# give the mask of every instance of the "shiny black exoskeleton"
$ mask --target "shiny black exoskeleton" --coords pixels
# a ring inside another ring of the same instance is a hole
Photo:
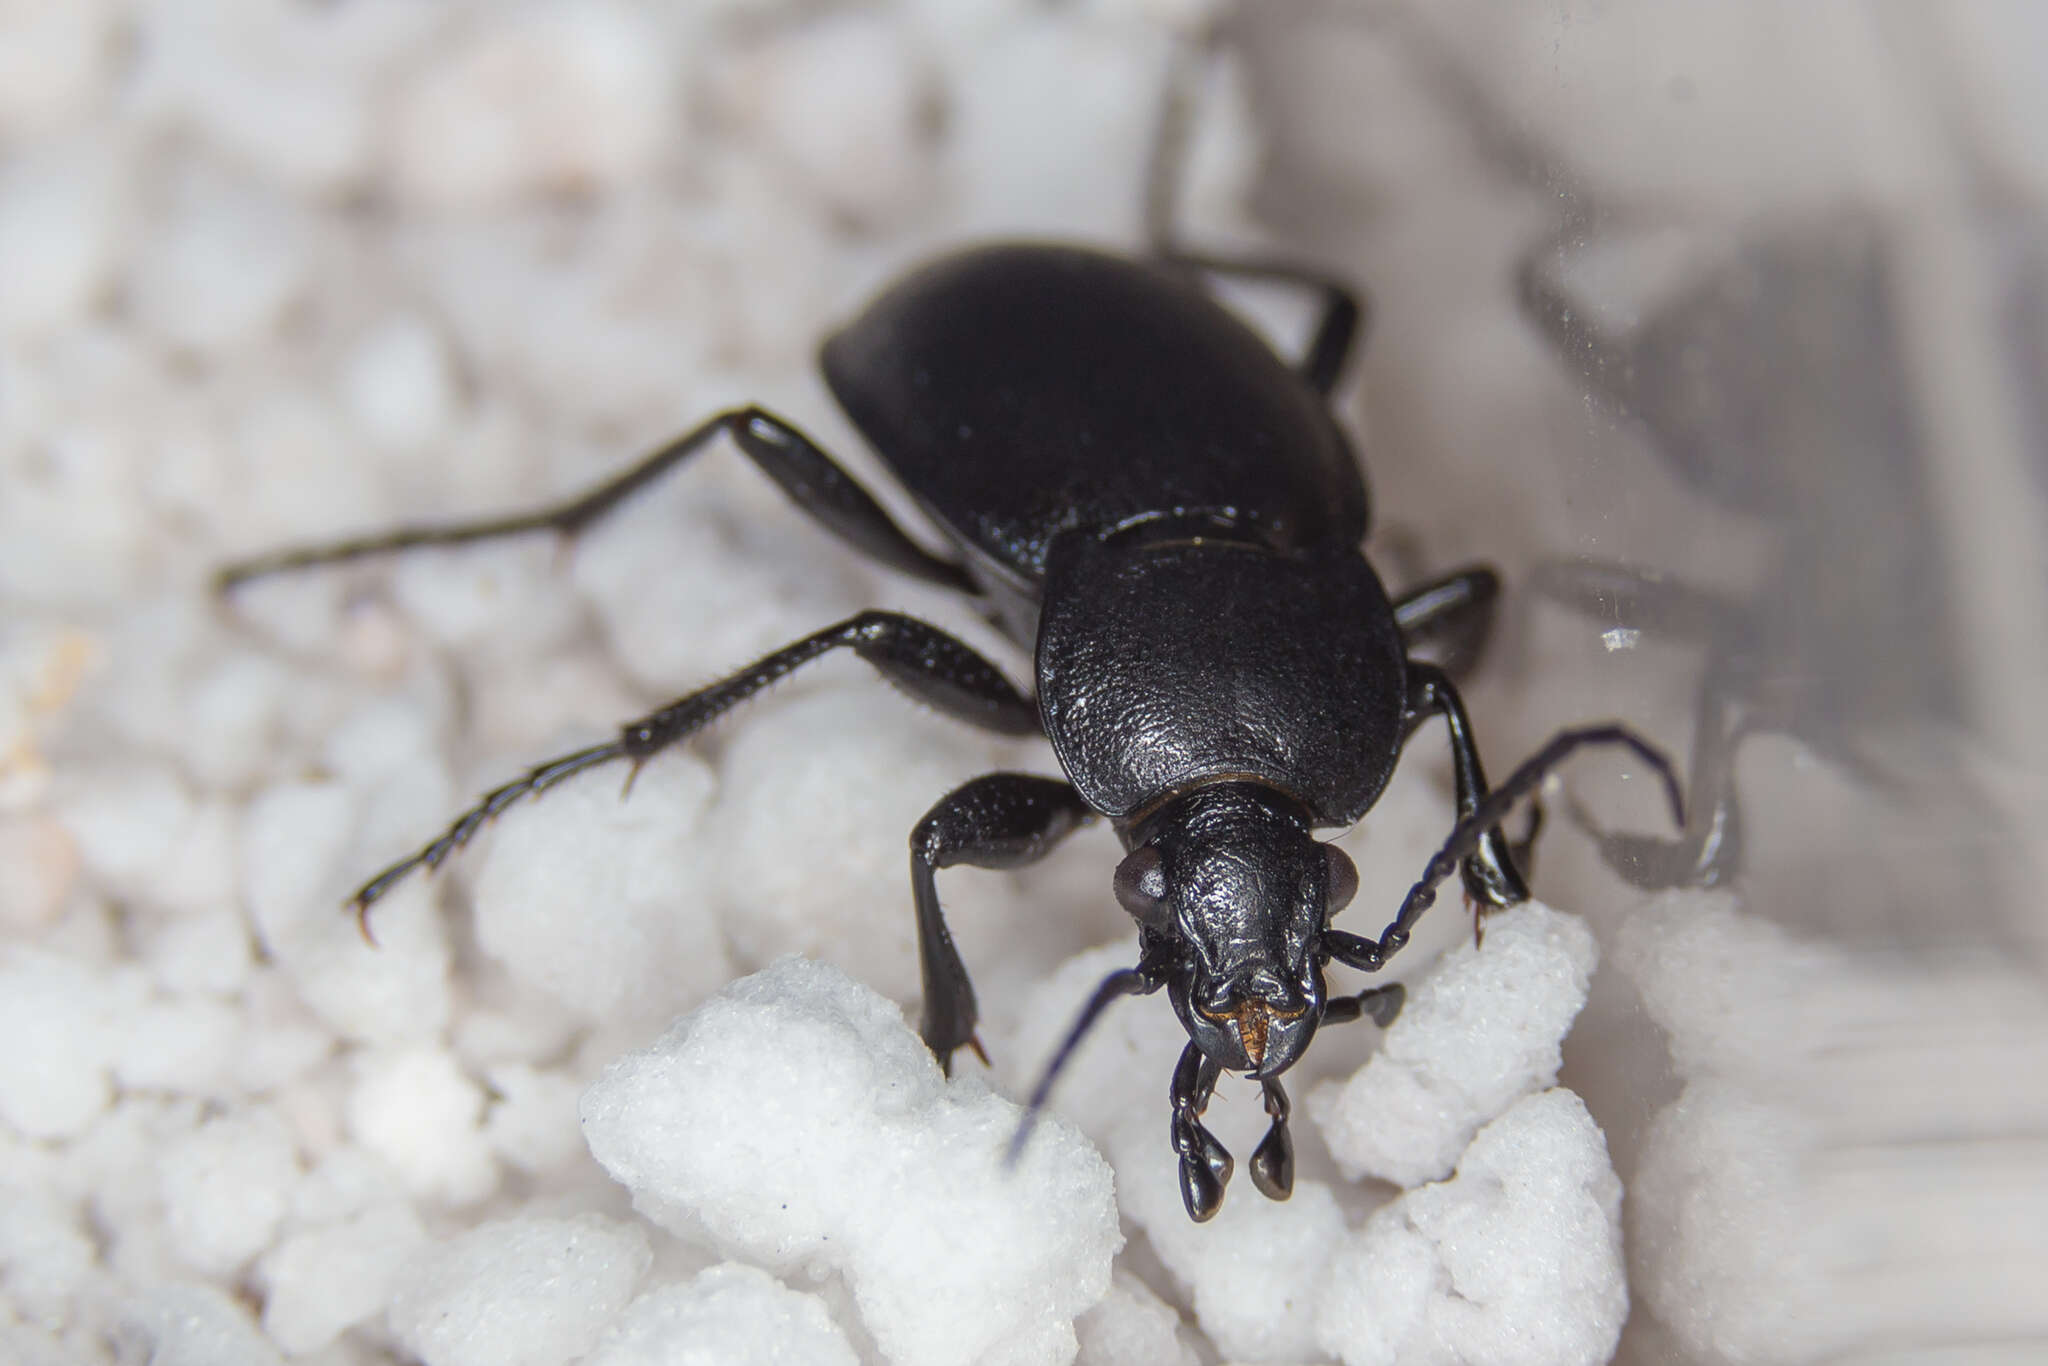
[[[1031,696],[957,638],[908,616],[871,610],[826,628],[625,727],[618,739],[558,759],[487,795],[436,841],[360,889],[360,911],[418,866],[436,867],[505,806],[601,763],[639,764],[809,660],[843,646],[909,693],[956,718],[1007,734],[1047,734],[1067,775],[989,774],[942,798],[911,834],[911,870],[924,980],[923,1037],[942,1061],[975,1040],[976,1000],[941,913],[934,873],[957,863],[1003,869],[1034,862],[1087,819],[1110,819],[1127,849],[1113,887],[1141,930],[1141,962],[1104,982],[1037,1089],[1034,1114],[1074,1041],[1115,996],[1165,989],[1191,1040],[1172,1079],[1173,1135],[1188,1212],[1204,1220],[1218,1209],[1232,1161],[1199,1119],[1222,1070],[1259,1079],[1273,1126],[1251,1161],[1254,1182],[1275,1199],[1292,1189],[1292,1158],[1280,1075],[1301,1056],[1321,1023],[1398,1009],[1399,987],[1331,997],[1324,976],[1331,960],[1369,971],[1382,967],[1452,870],[1481,906],[1507,906],[1527,894],[1498,824],[1512,803],[1579,744],[1624,743],[1671,779],[1662,757],[1618,726],[1564,732],[1491,795],[1452,676],[1408,652],[1426,638],[1468,655],[1487,627],[1497,581],[1477,567],[1391,601],[1359,550],[1369,519],[1365,483],[1326,401],[1358,327],[1359,308],[1344,288],[1282,266],[1171,255],[1144,262],[1056,245],[1003,245],[951,255],[908,275],[823,346],[825,378],[856,425],[951,542],[946,558],[919,549],[831,459],[787,421],[754,407],[718,415],[584,498],[527,516],[387,535],[269,557],[228,570],[223,581],[365,554],[538,530],[576,533],[655,477],[726,434],[808,514],[871,558],[974,597],[1036,661]],[[1356,823],[1380,796],[1411,733],[1433,715],[1448,722],[1460,821],[1394,920],[1376,941],[1330,927],[1358,883],[1350,862],[1313,832]],[[1292,368],[1200,287],[1202,273],[1239,274],[1316,288],[1325,302],[1306,360]]]

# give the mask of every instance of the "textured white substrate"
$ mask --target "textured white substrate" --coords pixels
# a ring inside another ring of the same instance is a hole
[[[927,612],[1024,670],[956,604],[855,561],[726,450],[566,548],[511,543],[253,585],[221,609],[203,575],[231,554],[406,520],[525,505],[582,486],[723,404],[770,402],[859,469],[874,470],[808,368],[811,344],[894,267],[979,232],[1134,241],[1141,162],[1168,44],[1207,8],[1197,0],[916,2],[836,12],[764,2],[416,6],[411,0],[32,0],[0,7],[0,1077],[0,1361],[252,1366],[262,1363],[1040,1362],[1597,1362],[1613,1352],[1626,1308],[1616,1181],[1601,1134],[1557,1071],[1597,955],[1582,922],[1538,906],[1490,921],[1484,950],[1429,957],[1465,934],[1453,904],[1407,954],[1411,1005],[1371,1063],[1372,1029],[1333,1030],[1294,1079],[1303,1174],[1291,1203],[1264,1202],[1241,1176],[1215,1223],[1190,1225],[1174,1190],[1164,1091],[1181,1036],[1162,1000],[1122,1004],[1079,1057],[1016,1173],[998,1168],[1019,1095],[1091,984],[1135,953],[1105,888],[1115,844],[1095,829],[1030,876],[948,875],[951,920],[982,994],[998,1090],[973,1066],[944,1081],[900,1015],[916,994],[903,835],[936,796],[974,773],[1051,761],[917,712],[852,663],[827,663],[636,780],[600,771],[510,813],[439,882],[419,878],[377,905],[372,947],[338,907],[358,880],[436,830],[469,794],[858,606]],[[1655,1121],[1633,1217],[1643,1294],[1679,1342],[1717,1360],[1785,1360],[1885,1339],[1907,1315],[2035,1333],[2045,1211],[2029,1205],[1993,1258],[1869,1251],[1844,1214],[1869,1187],[1936,1189],[1950,1207],[2014,1188],[1913,1158],[1902,1113],[1815,1125],[1812,1021],[1754,1009],[1823,984],[1871,1018],[1914,989],[1868,965],[1791,945],[1708,898],[1671,898],[1629,922],[1623,965],[1674,1042],[1685,1092]],[[1353,926],[1369,933],[1449,822],[1439,766],[1416,758],[1350,848],[1366,875]],[[1207,92],[1186,216],[1227,237],[1254,159],[1241,102],[1223,81]],[[1979,1035],[1948,1042],[2040,1072],[2035,998],[1983,978]],[[1942,1110],[1973,1134],[2041,1122],[2020,1092],[1999,1109],[1961,1085]],[[1226,1080],[1209,1119],[1242,1157],[1263,1126],[1249,1087]],[[1861,1275],[1892,1318],[1813,1289],[1822,1274]],[[1629,66],[1628,29],[1573,51],[1589,72]],[[1490,288],[1484,312],[1414,338],[1489,336],[1507,294]],[[1825,1192],[1797,1194],[1813,1154],[1832,1155]],[[1797,965],[1743,991],[1744,973],[1769,958]],[[2038,1154],[1999,1149],[2000,1172],[2039,1170]]]

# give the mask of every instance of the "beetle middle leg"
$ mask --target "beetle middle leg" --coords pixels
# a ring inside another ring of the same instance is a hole
[[[1171,269],[1246,279],[1308,290],[1319,296],[1319,312],[1309,342],[1295,369],[1315,392],[1328,396],[1369,323],[1370,309],[1364,295],[1353,285],[1294,263],[1257,257],[1222,256],[1190,251],[1180,245],[1173,227],[1189,129],[1190,88],[1193,82],[1194,54],[1178,50],[1170,69],[1148,162],[1143,213],[1149,256]]]
[[[1500,591],[1499,577],[1491,567],[1477,564],[1425,583],[1405,593],[1394,605],[1396,620],[1409,651],[1425,646],[1437,646],[1444,671],[1456,679],[1475,667],[1492,632]]]
[[[851,649],[903,691],[955,718],[1004,735],[1034,735],[1041,729],[1036,704],[1010,684],[995,666],[958,639],[915,618],[870,609],[767,655],[741,671],[690,694],[623,727],[619,739],[541,764],[523,777],[492,790],[461,816],[435,841],[371,879],[350,900],[361,916],[400,880],[418,868],[436,868],[507,807],[592,767],[621,758],[630,762],[633,772],[658,753],[803,665],[839,648]]]
[[[1409,734],[1432,715],[1442,715],[1447,724],[1453,762],[1457,807],[1460,819],[1472,816],[1488,793],[1486,777],[1462,702],[1448,674],[1438,666],[1411,661],[1407,721]],[[1504,832],[1496,826],[1486,830],[1460,868],[1468,895],[1481,907],[1504,908],[1528,899],[1529,891],[1513,859]]]
[[[859,484],[795,426],[761,408],[752,406],[718,413],[599,486],[566,501],[528,513],[451,524],[409,527],[337,542],[282,551],[230,565],[217,574],[216,584],[222,591],[259,576],[428,546],[462,545],[544,530],[571,538],[678,465],[710,445],[721,434],[730,436],[738,447],[808,515],[862,554],[909,575],[965,592],[978,591],[962,567],[918,547]]]
[[[948,1072],[953,1052],[965,1044],[987,1061],[974,1033],[978,1009],[971,983],[946,924],[936,890],[935,871],[963,863],[987,869],[1014,869],[1040,860],[1061,840],[1094,815],[1071,785],[1062,780],[1017,773],[997,773],[973,779],[940,800],[914,828],[909,845],[924,997],[921,1035]]]

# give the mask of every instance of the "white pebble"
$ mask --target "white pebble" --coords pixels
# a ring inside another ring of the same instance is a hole
[[[348,1130],[355,1141],[390,1164],[413,1195],[456,1207],[474,1202],[491,1193],[498,1180],[497,1164],[480,1130],[485,1096],[476,1082],[462,1072],[452,1055],[435,1049],[413,1049],[365,1056],[358,1061],[356,1081],[346,1106]]]
[[[358,853],[350,834],[361,810],[352,792],[337,783],[287,783],[266,790],[249,809],[243,848],[243,889],[263,946],[288,974],[313,1012],[346,1038],[372,1042],[394,1042],[438,1036],[449,1016],[448,955],[444,930],[425,879],[415,879],[378,902],[372,923],[376,944],[366,943],[343,901],[373,861]]]
[[[35,1138],[58,1139],[80,1134],[105,1110],[112,1096],[107,1072],[111,1049],[108,1035],[106,991],[99,969],[63,956],[16,946],[0,954],[0,1037],[11,1042],[0,1053],[0,1118],[22,1133]]]
[[[1219,1212],[1205,1224],[1189,1220],[1178,1189],[1177,1160],[1165,1139],[1163,1115],[1127,1124],[1110,1142],[1124,1212],[1143,1228],[1161,1261],[1189,1293],[1196,1322],[1226,1359],[1272,1362],[1306,1360],[1316,1355],[1314,1317],[1323,1282],[1323,1269],[1345,1235],[1345,1219],[1328,1184],[1298,1178],[1289,1201],[1272,1202],[1251,1187],[1242,1162]]]
[[[571,570],[576,585],[598,612],[610,651],[634,682],[661,695],[672,695],[735,669],[858,610],[873,596],[872,579],[857,559],[818,538],[808,521],[784,520],[764,508],[749,521],[719,489],[720,475],[707,466],[680,476],[675,498],[651,497],[622,509],[579,545]],[[832,675],[836,665],[822,662],[805,671],[814,678]],[[707,453],[707,461],[738,459],[728,450]],[[727,477],[760,478],[744,468]],[[846,667],[873,676],[857,663]]]
[[[370,788],[391,777],[415,774],[429,767],[441,745],[446,719],[437,708],[410,694],[379,695],[354,708],[328,732],[321,746],[322,766],[357,788]]]
[[[1324,1083],[1310,1090],[1306,1107],[1348,1179],[1371,1175],[1409,1186],[1446,1177],[1475,1132],[1519,1098],[1554,1084],[1561,1064],[1561,1043],[1585,1001],[1599,950],[1583,921],[1533,902],[1487,918],[1483,948],[1465,943],[1447,953],[1421,981],[1410,985],[1405,1006],[1374,1056],[1349,1081]]]
[[[705,819],[697,867],[722,898],[726,935],[746,964],[763,964],[789,952],[820,958],[895,1000],[914,1001],[921,987],[907,873],[907,838],[914,825],[945,793],[972,777],[1001,766],[991,740],[918,706],[858,665],[844,686],[825,686],[754,709],[743,728],[735,728],[721,756],[719,800]],[[999,875],[941,875],[955,932],[973,932],[1009,911]]]
[[[181,125],[270,178],[307,193],[339,193],[358,183],[369,168],[376,118],[368,59],[398,36],[374,30],[397,28],[390,5],[303,8],[249,0],[162,0],[141,5],[135,45],[138,59],[129,94],[135,112]]]
[[[123,1359],[148,1362],[148,1366],[283,1366],[283,1357],[256,1326],[245,1309],[222,1290],[209,1285],[183,1284],[156,1287],[123,1307],[118,1336],[133,1349]]]
[[[405,197],[433,206],[478,207],[528,195],[611,189],[645,172],[682,131],[673,103],[674,57],[658,31],[633,12],[608,3],[552,3],[512,11],[480,10],[483,27],[420,70],[401,95],[388,143],[398,187]]]
[[[711,901],[698,887],[707,879],[706,846],[691,838],[711,797],[712,779],[704,763],[682,752],[656,758],[637,776],[630,795],[622,795],[629,767],[615,762],[505,811],[474,861],[473,907],[478,944],[517,978],[587,1018],[654,1022],[714,990],[733,975]]]
[[[817,1366],[855,1366],[859,1358],[818,1297],[790,1289],[756,1267],[726,1264],[706,1269],[686,1284],[665,1286],[640,1295],[622,1313],[583,1366]]]
[[[1344,1245],[1330,1267],[1315,1331],[1323,1349],[1352,1366],[1452,1366],[1473,1361],[1513,1366],[1596,1366],[1612,1357],[1629,1306],[1619,1220],[1622,1187],[1608,1160],[1604,1138],[1577,1095],[1559,1087],[1522,1100],[1480,1131],[1461,1158],[1454,1179],[1412,1190],[1375,1213]]]
[[[180,184],[168,215],[144,233],[126,295],[138,321],[166,344],[191,352],[214,353],[257,341],[274,326],[309,283],[313,256],[308,230],[294,209],[264,188],[207,177],[208,183]]]
[[[1107,1297],[1076,1321],[1079,1346],[1078,1366],[1198,1366],[1199,1359],[1192,1345],[1185,1339],[1179,1314],[1132,1275],[1119,1271]]]
[[[931,74],[922,63],[900,21],[878,12],[861,11],[827,15],[821,21],[783,30],[756,49],[740,53],[718,74],[716,93],[723,113],[764,145],[772,157],[832,209],[869,225],[894,221],[915,212],[930,189],[934,146],[926,124],[928,107],[936,97]]]
[[[182,749],[188,771],[201,783],[216,787],[241,787],[254,783],[268,771],[278,747],[282,716],[295,680],[290,671],[271,656],[252,650],[231,650],[189,682],[185,713],[189,726]]]
[[[0,273],[0,335],[26,338],[80,323],[107,287],[121,240],[118,190],[120,179],[113,159],[102,146],[65,144],[28,153],[15,151],[0,172],[0,259],[9,262],[9,270]]]
[[[76,1212],[46,1189],[25,1188],[7,1190],[0,1202],[0,1283],[4,1283],[6,1299],[15,1312],[45,1324],[60,1325],[72,1314],[75,1298],[90,1288],[89,1281],[98,1268],[98,1251]],[[0,1312],[0,1324],[8,1317]]]
[[[228,1275],[268,1246],[290,1206],[292,1190],[301,1176],[296,1147],[289,1131],[271,1112],[261,1110],[226,1115],[210,1121],[162,1154],[159,1167],[161,1196],[178,1258],[193,1269],[213,1275]]]
[[[115,1079],[124,1089],[149,1090],[216,1098],[232,1091],[235,1052],[248,1027],[241,1011],[226,1002],[202,996],[153,1000],[119,1013],[112,1022],[112,1060]]]
[[[511,1165],[529,1173],[545,1173],[585,1154],[577,1110],[584,1083],[565,1072],[551,1069],[541,1070],[522,1063],[503,1063],[489,1069],[486,1075],[493,1097],[483,1130],[491,1147]]]
[[[108,892],[125,896],[144,893],[178,851],[196,813],[190,789],[168,765],[137,761],[118,770],[110,767],[83,773],[67,786],[58,812],[80,852],[89,875]]]
[[[386,319],[357,341],[346,360],[342,377],[343,398],[366,436],[399,451],[425,451],[445,439],[457,416],[460,401],[452,361],[445,339],[429,321],[415,314],[401,314]]]
[[[101,93],[103,83],[115,60],[117,5],[110,0],[17,0],[0,8],[0,130],[13,142],[22,135],[60,125],[84,114]]]
[[[335,1048],[335,1037],[317,1023],[288,977],[273,966],[264,966],[253,970],[241,994],[247,1028],[236,1049],[234,1062],[240,1089],[249,1094],[261,1094],[292,1084],[322,1063]]]
[[[1138,200],[1169,40],[1163,31],[1112,32],[1104,28],[1064,23],[1048,13],[1028,11],[1009,19],[1000,40],[975,44],[949,65],[947,164],[970,219],[964,229],[1016,237],[1041,232],[1059,237],[1131,242],[1138,238]]]
[[[592,1151],[649,1216],[679,1231],[702,1230],[719,1246],[782,1270],[801,1266],[842,1272],[876,1345],[893,1361],[915,1365],[977,1362],[1000,1347],[1006,1362],[1063,1362],[1076,1351],[1072,1320],[1108,1292],[1110,1259],[1120,1243],[1108,1169],[1072,1128],[1053,1118],[1042,1122],[1014,1172],[1001,1166],[1019,1111],[968,1076],[947,1081],[893,1006],[830,967],[791,958],[728,988],[648,1048],[615,1062],[584,1097],[582,1122]]]
[[[424,1254],[409,1266],[390,1311],[391,1327],[401,1342],[427,1366],[562,1366],[589,1351],[610,1320],[624,1308],[653,1260],[648,1239],[642,1228],[589,1214],[570,1218],[519,1218],[484,1224]]]
[[[1099,1143],[1105,1143],[1127,1120],[1153,1121],[1162,1133],[1168,1081],[1188,1037],[1163,996],[1122,1000],[1104,1014],[1068,1061],[1050,1097],[1049,1108],[1073,1121]],[[1138,940],[1133,936],[1077,955],[1038,985],[1024,1001],[1017,1035],[996,1056],[998,1072],[1012,1095],[1029,1095],[1043,1069],[1099,983],[1111,973],[1138,962]],[[1161,1142],[1156,1145],[1155,1159],[1170,1163],[1171,1151]]]
[[[257,1276],[264,1288],[263,1329],[294,1357],[323,1349],[345,1331],[384,1310],[400,1286],[405,1267],[427,1243],[427,1232],[408,1205],[387,1201],[341,1221],[297,1233],[283,1239],[260,1263]]]
[[[0,927],[17,933],[41,928],[56,918],[76,882],[80,861],[77,845],[63,825],[48,817],[18,820],[0,819]]]
[[[238,991],[247,981],[254,967],[253,948],[247,924],[240,910],[231,904],[210,910],[163,920],[141,931],[142,955],[156,983],[168,992],[225,995]]]

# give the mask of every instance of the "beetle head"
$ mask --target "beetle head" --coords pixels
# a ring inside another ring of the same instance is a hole
[[[1314,840],[1306,812],[1279,794],[1254,783],[1232,782],[1198,788],[1175,799],[1139,827],[1114,882],[1118,900],[1146,931],[1147,957],[1160,964],[1175,1012],[1198,1049],[1221,1067],[1259,1077],[1277,1076],[1300,1058],[1317,1030],[1326,999],[1319,939],[1328,920],[1357,888],[1356,871],[1342,851]]]

